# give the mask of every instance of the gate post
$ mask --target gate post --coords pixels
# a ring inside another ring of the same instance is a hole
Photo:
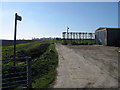
[[[28,88],[32,88],[32,79],[31,74],[32,76],[31,71],[31,58],[26,58],[27,64],[27,86]]]
[[[120,88],[120,49],[118,52],[118,88]]]

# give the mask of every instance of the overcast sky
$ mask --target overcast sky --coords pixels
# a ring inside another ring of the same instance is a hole
[[[2,2],[2,15],[0,15],[1,18],[0,19],[2,19],[2,28],[0,35],[0,39],[13,39],[14,37],[14,14],[17,12],[21,17],[22,15],[22,21],[18,21],[17,25],[17,39],[30,39],[33,37],[39,38],[44,37],[62,37],[62,32],[65,31],[67,26],[70,28],[69,31],[82,32],[94,32],[97,28],[102,27],[118,27],[118,3],[116,2]]]

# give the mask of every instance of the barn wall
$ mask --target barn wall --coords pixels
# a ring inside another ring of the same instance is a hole
[[[120,28],[105,28],[107,29],[103,28],[105,29],[96,30],[95,33],[95,35],[96,39],[95,37],[96,43],[97,44],[101,45],[114,46],[120,46]]]
[[[99,30],[95,32],[96,37],[95,41],[96,39],[96,44],[102,45],[106,45],[107,43],[107,35],[106,37],[107,33],[106,35],[106,30],[102,29],[104,30]]]
[[[108,40],[107,45],[110,46],[118,46],[119,43],[118,43],[120,40],[120,29],[107,29],[108,33],[108,38],[107,42]]]

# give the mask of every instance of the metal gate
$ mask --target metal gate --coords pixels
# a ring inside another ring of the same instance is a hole
[[[2,89],[7,88],[16,88],[20,87],[18,88],[24,87],[31,88],[31,82],[32,84],[31,77],[31,57],[21,57],[23,58],[18,58],[16,59],[17,63],[17,64],[16,66],[10,65],[10,63],[14,63],[11,61],[14,59],[8,59],[0,60],[3,62],[1,63],[6,65],[3,65],[2,66],[2,76],[1,74],[2,79],[2,83],[0,83],[0,86],[2,86]],[[9,63],[9,66],[8,67],[6,63]]]

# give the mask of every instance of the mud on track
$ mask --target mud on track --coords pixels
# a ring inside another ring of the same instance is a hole
[[[99,46],[88,45],[72,46],[65,46],[58,44],[56,44],[56,48],[58,52],[59,56],[59,64],[57,70],[58,74],[54,83],[53,87],[56,88],[117,88],[118,86],[118,55],[116,50],[118,49],[117,47]]]

